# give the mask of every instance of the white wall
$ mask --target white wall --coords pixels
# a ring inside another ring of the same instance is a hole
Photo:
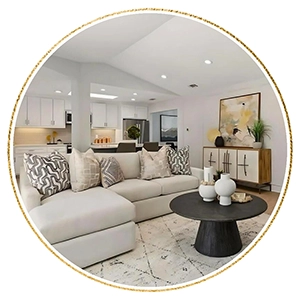
[[[221,94],[218,94],[205,97],[188,97],[177,100],[151,104],[149,108],[150,113],[173,109],[178,109],[179,135],[179,147],[186,145],[190,145],[190,157],[192,166],[203,167],[202,162],[202,152],[203,146],[214,146],[208,140],[206,136],[207,131],[212,128],[218,128],[219,122],[219,107],[220,99],[230,97],[257,92],[261,92],[261,117],[265,122],[271,126],[271,139],[266,138],[264,148],[272,148],[272,189],[275,191],[280,191],[283,183],[287,166],[287,143],[288,139],[287,134],[286,117],[282,107],[282,103],[278,101],[276,95],[271,87],[265,79],[260,81],[244,83],[229,88]]]

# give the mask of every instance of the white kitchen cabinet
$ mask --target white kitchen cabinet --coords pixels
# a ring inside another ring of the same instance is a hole
[[[50,128],[64,128],[66,127],[65,116],[65,109],[64,100],[58,99],[45,98],[41,98],[41,127]]]
[[[117,128],[118,126],[118,106],[113,104],[106,104],[106,117],[107,127],[113,128]]]
[[[40,155],[45,155],[47,152],[47,148],[46,146],[42,147],[36,146],[24,146],[20,147],[14,147],[14,164],[15,174],[18,175],[19,175],[20,169],[20,167],[24,165],[23,164],[24,153],[30,153]]]
[[[214,170],[214,175],[216,170],[223,170],[223,172],[230,174],[231,178],[237,181],[251,183],[257,185],[259,188],[263,186],[270,186],[271,190],[271,150],[269,149],[236,148],[232,147],[203,147],[203,167],[213,166]]]
[[[40,102],[40,98],[36,97],[31,97],[25,96],[23,100],[22,101],[18,114],[16,122],[16,127],[40,127],[41,121]]]
[[[105,127],[112,128],[117,128],[118,126],[118,106],[114,104],[98,103],[91,103],[92,121],[92,128],[101,128]]]
[[[56,151],[60,153],[61,154],[67,154],[67,149],[66,145],[62,145],[56,144],[58,145],[51,145],[47,146],[47,154],[46,154],[47,156],[53,152]]]
[[[126,105],[122,105],[121,108],[121,112],[122,118],[126,118],[141,119],[148,119],[148,108],[145,106],[140,106]]]
[[[148,119],[148,108],[144,106],[135,106],[135,114],[136,118],[141,119]]]
[[[64,100],[58,99],[44,98],[25,96],[22,102],[19,110],[17,119],[16,123],[16,127],[31,127],[54,128],[65,128],[65,113]]]

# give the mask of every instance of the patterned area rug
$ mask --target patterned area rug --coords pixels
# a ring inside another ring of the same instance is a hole
[[[116,257],[83,269],[93,275],[109,281],[113,284],[118,284],[125,285],[132,288],[145,288],[168,287],[175,285],[185,284],[190,281],[196,280],[217,270],[231,261],[249,245],[261,230],[268,219],[270,215],[264,214],[254,218],[237,222],[240,232],[243,248],[239,253],[233,256],[222,258],[216,258],[203,255],[196,251],[193,245],[198,229],[199,221],[187,219],[173,213],[168,215],[138,223],[137,226],[136,236],[137,244],[134,250]]]

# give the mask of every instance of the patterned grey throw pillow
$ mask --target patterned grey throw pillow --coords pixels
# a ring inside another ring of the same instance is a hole
[[[36,188],[41,195],[44,196],[40,199],[44,199],[48,197],[66,189],[70,188],[70,177],[69,166],[67,161],[65,157],[58,152],[56,150],[47,157],[40,156],[35,154],[24,153],[24,167],[27,175],[32,186]]]
[[[100,162],[101,176],[101,183],[104,188],[107,188],[116,183],[120,182],[124,180],[124,175],[119,163],[114,157],[110,157],[106,158],[103,157]]]
[[[189,153],[189,146],[186,146],[176,151],[170,147],[168,147],[168,160],[169,164],[172,174],[179,175],[190,175],[192,174],[190,166]]]

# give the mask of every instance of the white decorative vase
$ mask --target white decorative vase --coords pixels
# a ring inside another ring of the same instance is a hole
[[[219,201],[220,205],[226,206],[231,205],[231,195],[235,192],[236,188],[236,185],[234,181],[230,178],[230,174],[228,174],[224,173],[226,174],[221,174],[221,178],[215,183],[215,190],[217,194],[218,194],[220,198]]]
[[[199,192],[200,196],[204,199],[202,200],[206,202],[211,202],[215,200],[217,195],[215,189],[214,185],[209,185],[201,184],[199,187]]]
[[[254,149],[258,149],[262,148],[262,142],[253,142],[253,147]]]

